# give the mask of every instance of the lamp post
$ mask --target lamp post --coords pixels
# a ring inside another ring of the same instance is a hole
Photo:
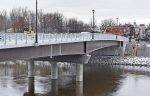
[[[95,11],[93,8],[92,13],[93,11],[93,28],[92,37],[92,41],[94,39],[94,35],[95,25],[95,15],[94,17],[95,13],[94,15]]]
[[[37,28],[37,22],[38,16],[37,18],[38,13],[37,4],[38,4],[37,0],[36,1],[36,22],[35,35],[35,42],[36,46],[38,43],[38,39]]]

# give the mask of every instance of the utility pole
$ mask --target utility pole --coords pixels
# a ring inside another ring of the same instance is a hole
[[[35,35],[35,45],[39,44],[38,43],[38,39],[37,28],[37,22],[38,16],[37,18],[38,12],[38,8],[37,7],[38,3],[37,0],[36,1],[36,22]]]
[[[95,10],[94,9],[92,10],[93,14],[93,28],[92,37],[92,41],[94,39],[94,35],[95,27],[95,15],[94,17],[95,13]]]

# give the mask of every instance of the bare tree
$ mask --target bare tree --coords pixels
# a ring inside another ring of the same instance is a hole
[[[62,14],[58,13],[47,13],[49,14],[45,14],[43,17],[43,22],[42,23],[44,24],[42,24],[44,28],[45,29],[49,32],[54,33],[54,32],[61,33],[65,31],[65,26],[64,28],[65,24],[64,17]]]
[[[56,32],[62,33],[63,31],[64,20],[64,16],[62,14],[58,13],[54,13],[53,16],[54,14],[54,19],[53,17],[54,22],[53,22],[55,27],[53,28],[57,31]]]
[[[84,31],[87,32],[91,32],[92,30],[90,24],[84,24]]]
[[[90,25],[88,24],[86,24],[82,21],[80,21],[74,18],[68,19],[62,14],[57,12],[55,13],[43,13],[42,10],[39,10],[38,13],[38,32],[55,33],[63,33],[67,32],[74,33],[78,33],[84,31],[90,31]],[[8,28],[12,28],[13,30],[13,32],[22,32],[22,33],[27,30],[28,31],[30,30],[28,29],[35,30],[35,16],[36,18],[35,12],[32,11],[27,9],[28,8],[24,8],[18,7],[20,8],[15,8],[11,10],[9,14],[7,15],[6,11],[4,11],[0,12],[0,31],[10,29]]]
[[[11,13],[10,11],[11,24],[14,31],[15,32],[24,32],[24,28],[29,26],[29,14],[27,13],[29,13],[27,9],[28,8],[23,8],[19,7],[19,8],[12,9]]]
[[[77,19],[73,18],[70,18],[72,19],[69,19],[67,24],[69,32],[72,33],[77,33],[82,32],[86,29],[85,28],[83,21],[78,21]]]
[[[106,28],[116,25],[116,24],[115,20],[111,19],[105,19],[107,20],[103,20],[101,23],[101,24],[100,28],[103,33],[106,29]]]
[[[4,10],[0,12],[0,31],[5,32],[7,31],[7,14],[5,10]]]

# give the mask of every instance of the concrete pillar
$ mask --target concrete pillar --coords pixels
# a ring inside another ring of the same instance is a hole
[[[82,63],[76,65],[76,81],[78,82],[82,82],[83,80],[83,65],[88,63],[89,60],[91,56],[92,55],[86,54],[82,56],[81,60],[82,58],[81,62],[82,60]]]
[[[83,64],[77,64],[76,67],[76,79],[77,83],[78,81],[81,82],[83,81]]]
[[[50,62],[51,64],[51,79],[58,79],[58,67],[57,62]]]
[[[34,60],[33,62],[32,60],[28,62],[28,95],[30,96],[34,96],[34,90],[35,92],[34,83],[34,71],[35,73],[34,68]]]
[[[76,96],[83,96],[83,82],[76,82]]]
[[[29,61],[28,66],[28,77],[34,77],[34,61],[30,60],[32,61]]]

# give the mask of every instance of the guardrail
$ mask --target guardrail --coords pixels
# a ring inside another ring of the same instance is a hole
[[[38,33],[38,41],[39,45],[42,44],[52,44],[72,42],[90,41],[93,40],[111,40],[124,41],[128,41],[128,39],[124,37],[111,34],[106,34],[94,33],[94,39],[92,39],[92,33],[68,33],[54,34]],[[1,33],[0,36],[0,43],[1,47],[3,45],[17,45],[30,44],[34,44],[35,40],[35,34],[18,33]]]

